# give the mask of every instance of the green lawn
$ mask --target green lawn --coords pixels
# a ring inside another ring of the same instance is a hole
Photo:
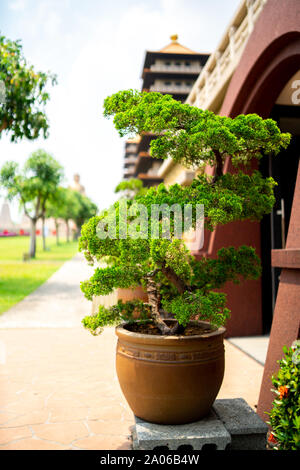
[[[78,250],[78,242],[72,242],[69,243],[63,242],[57,247],[55,237],[47,237],[47,251],[42,251],[42,242],[41,237],[37,237],[37,251],[35,259],[25,262],[22,261],[24,253],[28,252],[29,242],[29,237],[9,237],[5,238],[0,238],[0,314],[4,312],[12,306],[21,300],[49,278],[64,262],[74,256]]]

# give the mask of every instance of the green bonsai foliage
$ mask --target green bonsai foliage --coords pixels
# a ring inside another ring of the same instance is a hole
[[[88,316],[84,318],[82,322],[85,328],[89,329],[92,334],[96,336],[103,331],[103,327],[108,326],[112,326],[116,324],[116,323],[127,322],[129,323],[135,321],[135,315],[141,321],[148,321],[150,313],[150,307],[139,300],[133,300],[125,303],[118,301],[117,305],[110,308],[106,308],[102,306],[99,307],[99,313],[93,316]]]
[[[270,119],[264,120],[255,114],[237,116],[234,120],[228,117],[216,115],[210,111],[197,108],[174,100],[171,96],[153,92],[140,92],[133,90],[128,90],[109,96],[104,102],[104,116],[114,116],[114,125],[121,136],[132,133],[150,132],[161,134],[160,137],[151,141],[151,156],[165,159],[170,155],[175,161],[187,166],[199,166],[204,163],[216,167],[216,177],[222,175],[222,167],[225,157],[230,155],[233,166],[248,162],[253,158],[261,158],[263,154],[277,154],[281,148],[286,148],[290,139],[289,134],[281,133],[274,121]]]
[[[109,235],[108,216],[111,211],[106,211],[83,226],[80,241],[80,249],[91,264],[98,263],[93,276],[80,285],[87,299],[92,300],[93,296],[110,294],[115,288],[131,288],[142,285],[148,293],[145,322],[149,316],[164,335],[172,334],[186,327],[190,320],[206,320],[217,326],[224,324],[229,315],[225,293],[215,292],[230,280],[238,284],[243,279],[257,279],[260,275],[260,261],[253,248],[248,246],[222,248],[215,259],[206,258],[198,259],[191,255],[182,239],[176,238],[175,221],[175,212],[170,213],[170,238],[163,238],[165,217],[153,221],[153,205],[160,207],[179,207],[182,213],[187,204],[193,207],[191,226],[197,228],[197,206],[204,206],[204,227],[209,230],[236,220],[258,220],[271,211],[274,201],[273,189],[276,183],[272,178],[263,178],[258,171],[244,170],[253,158],[259,159],[264,154],[271,153],[275,154],[288,145],[290,136],[280,132],[275,122],[269,119],[265,120],[254,114],[231,119],[178,102],[170,96],[157,93],[146,93],[130,90],[115,94],[104,101],[104,116],[114,116],[114,123],[121,136],[134,133],[151,132],[160,135],[151,141],[151,153],[153,157],[162,158],[170,157],[186,166],[212,165],[215,169],[214,177],[204,175],[197,177],[188,188],[175,184],[168,188],[162,184],[145,192],[138,191],[132,199],[125,202],[128,213],[127,220],[123,220],[121,210],[125,201],[119,200],[114,205],[115,237],[99,237],[98,228],[101,224]],[[134,320],[137,307],[130,304],[128,308],[121,303],[110,308],[100,307],[98,315],[84,318],[83,324],[94,333],[100,331],[103,326],[118,323],[124,318]],[[223,166],[228,157],[236,168],[236,174],[223,174]],[[132,223],[142,215],[148,219],[147,227]],[[168,316],[178,320],[171,329],[163,319]],[[153,228],[158,229],[159,237],[153,237]]]
[[[269,442],[275,445],[274,448],[277,450],[300,450],[300,341],[295,341],[291,348],[283,347],[284,357],[278,362],[280,366],[279,372],[272,377],[273,390],[276,395],[271,412],[269,414],[269,421],[272,431],[269,436]]]
[[[135,178],[131,178],[131,179],[123,181],[122,181],[117,185],[115,189],[115,193],[120,193],[126,197],[126,198],[131,199],[138,194],[143,194],[145,193],[147,189],[143,186],[143,182],[140,180]]]

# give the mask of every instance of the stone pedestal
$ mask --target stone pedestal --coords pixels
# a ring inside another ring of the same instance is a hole
[[[182,425],[160,425],[147,422],[135,417],[135,426],[133,432],[133,450],[152,450],[156,451],[163,450],[193,451],[202,450],[262,450],[266,449],[266,442],[267,426],[242,398],[236,399],[224,399],[216,400],[212,409],[209,415],[198,422]]]

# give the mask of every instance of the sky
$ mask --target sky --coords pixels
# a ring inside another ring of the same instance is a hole
[[[38,70],[47,71],[57,74],[58,84],[49,89],[51,97],[46,109],[50,124],[50,137],[33,141],[23,140],[17,143],[11,143],[9,137],[2,134],[0,141],[0,167],[5,161],[14,160],[22,166],[32,151],[42,148],[53,155],[65,168],[65,185],[71,184],[74,173],[79,173],[87,194],[101,209],[110,205],[116,198],[113,190],[122,178],[125,138],[120,138],[111,121],[103,118],[103,101],[105,97],[120,90],[132,88],[140,90],[142,85],[141,74],[146,50],[158,50],[170,43],[170,35],[178,34],[180,43],[195,51],[209,53],[215,50],[230,20],[241,0],[47,0],[0,0],[0,33],[12,40],[21,39],[26,60]],[[20,217],[16,203],[12,207],[12,218],[17,222]],[[2,191],[0,201],[0,205],[4,195]]]

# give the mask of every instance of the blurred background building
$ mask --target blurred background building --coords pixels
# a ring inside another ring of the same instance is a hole
[[[177,34],[171,37],[171,43],[158,51],[147,51],[145,57],[142,74],[142,91],[149,92],[158,92],[172,95],[174,99],[185,102],[196,80],[208,59],[209,54],[195,52],[184,46],[179,43]],[[133,178],[137,178],[141,180],[146,187],[152,186],[163,182],[163,177],[159,175],[159,170],[163,161],[150,156],[149,149],[151,140],[157,137],[151,133],[143,133],[142,135],[130,140],[125,143],[124,172],[124,179]]]

